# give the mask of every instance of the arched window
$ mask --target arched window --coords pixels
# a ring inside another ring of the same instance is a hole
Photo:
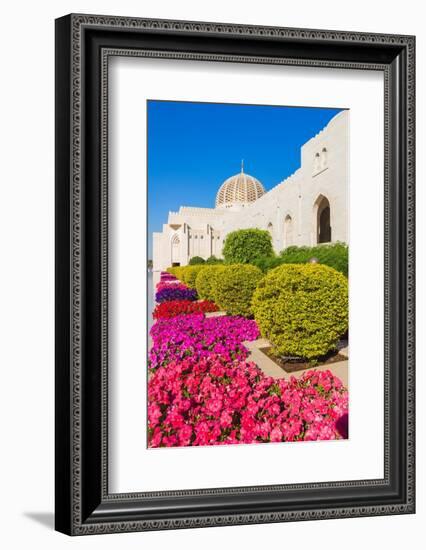
[[[175,264],[179,264],[180,262],[180,241],[179,237],[176,233],[172,238],[171,243],[171,261],[172,265]]]
[[[290,215],[287,215],[284,221],[284,248],[286,248],[289,246],[293,245],[293,221]]]
[[[331,242],[332,235],[331,220],[330,204],[328,200],[325,196],[321,195],[317,198],[314,207],[314,221],[316,228],[316,243],[324,243]]]

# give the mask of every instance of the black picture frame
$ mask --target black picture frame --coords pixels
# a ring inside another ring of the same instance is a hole
[[[414,405],[415,376],[414,367],[414,304],[415,38],[411,36],[146,19],[110,16],[71,14],[56,20],[56,430],[56,515],[56,530],[71,535],[78,535],[164,529],[415,513]],[[371,480],[198,490],[120,494],[108,494],[107,445],[108,362],[107,211],[108,179],[106,146],[108,113],[107,80],[108,58],[113,55],[140,55],[148,57],[292,65],[383,71],[385,86],[384,198],[385,218],[385,292],[384,479]]]

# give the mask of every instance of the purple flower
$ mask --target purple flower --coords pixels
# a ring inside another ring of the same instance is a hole
[[[166,301],[183,300],[194,301],[198,298],[196,290],[180,285],[172,284],[167,287],[163,287],[156,292],[155,299],[157,303],[161,303]]]

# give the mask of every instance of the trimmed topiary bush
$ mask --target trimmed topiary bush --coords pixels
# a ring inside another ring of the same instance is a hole
[[[214,301],[214,290],[216,286],[216,280],[220,273],[225,267],[221,265],[206,265],[203,269],[198,272],[195,282],[195,286],[199,297],[204,300]]]
[[[185,284],[191,288],[195,288],[195,281],[198,274],[200,270],[205,269],[205,264],[201,265],[189,265],[183,267],[181,272],[182,280]]]
[[[189,262],[189,265],[197,265],[204,264],[205,262],[204,258],[203,258],[199,256],[195,256],[191,258]]]
[[[185,269],[185,267],[183,266],[175,266],[173,267],[168,269],[167,271],[168,271],[177,277],[177,279],[178,279],[183,282],[183,273]]]
[[[224,243],[223,254],[226,264],[242,264],[253,263],[254,260],[261,258],[274,256],[271,237],[269,232],[265,230],[255,229],[242,229],[228,234]]]
[[[251,299],[258,283],[263,276],[261,270],[255,266],[243,264],[237,264],[235,265],[228,265],[218,272],[216,279],[215,277],[212,291],[213,295],[213,299],[219,307],[221,309],[232,315],[239,315],[247,317],[252,316]]]
[[[252,305],[254,315],[262,335],[271,342],[275,354],[282,356],[297,356],[313,361],[335,349],[338,339],[348,330],[348,282],[345,276],[334,269],[320,264],[308,264],[304,265],[282,265],[269,272],[259,283],[253,296]]]

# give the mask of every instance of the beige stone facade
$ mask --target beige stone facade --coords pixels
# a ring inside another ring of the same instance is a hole
[[[241,171],[224,182],[219,188],[215,208],[181,207],[178,212],[170,212],[162,231],[153,234],[153,265],[155,271],[163,270],[172,265],[187,265],[191,257],[200,256],[206,259],[213,254],[220,259],[225,238],[230,232],[245,228],[260,228],[270,231],[274,248],[278,252],[291,245],[311,245],[328,242],[348,242],[348,229],[349,111],[342,111],[333,118],[324,129],[301,147],[301,166],[296,172],[267,192],[256,178]]]

